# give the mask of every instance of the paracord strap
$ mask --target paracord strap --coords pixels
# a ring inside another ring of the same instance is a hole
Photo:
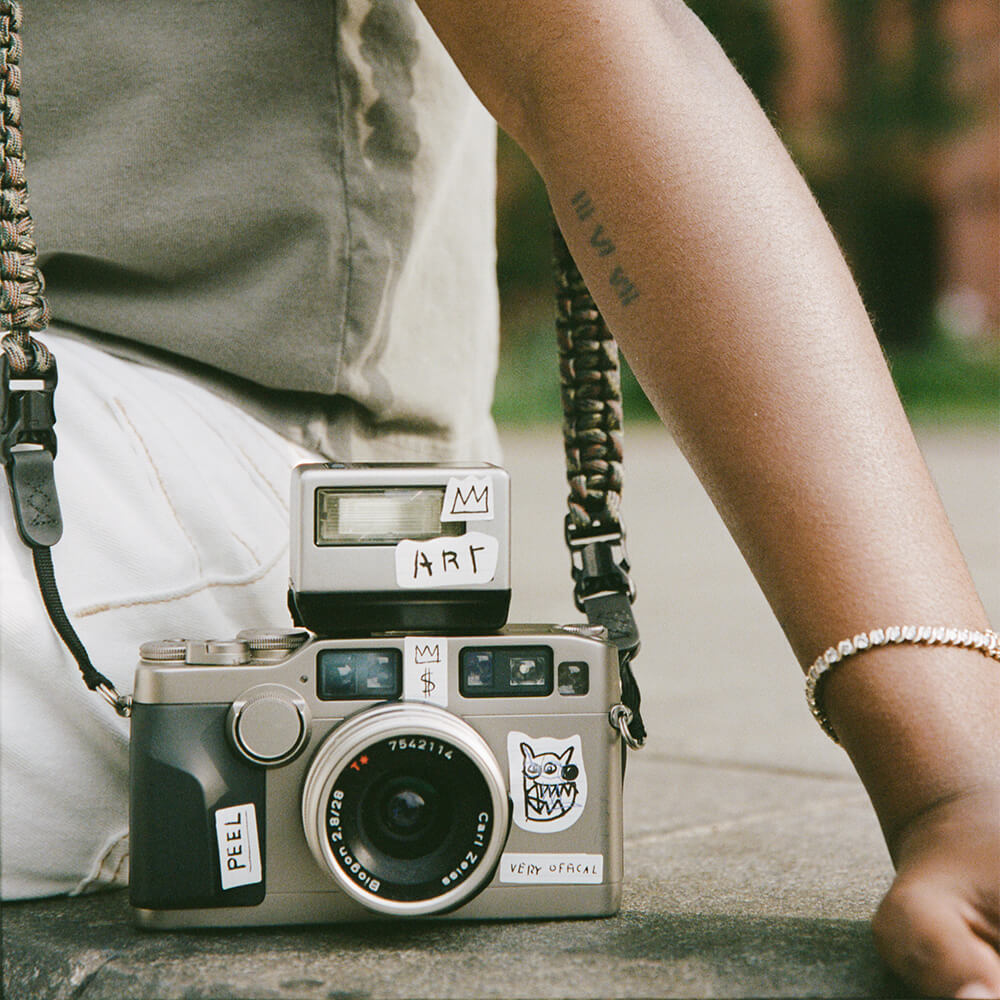
[[[44,295],[44,283],[37,261],[37,251],[33,236],[33,223],[29,212],[21,116],[21,44],[22,8],[16,0],[0,0],[0,108],[3,128],[2,141],[3,171],[0,177],[0,323],[4,332],[1,343],[13,373],[20,374],[47,372],[54,363],[50,352],[32,337],[31,333],[43,331],[49,322],[49,311]]]
[[[19,536],[32,551],[40,591],[52,624],[77,662],[87,687],[100,693],[122,716],[130,711],[129,698],[119,695],[110,680],[95,668],[64,610],[55,579],[50,549],[62,536],[62,522],[52,466],[57,451],[53,397],[57,382],[55,358],[32,334],[46,329],[49,317],[28,204],[23,139],[21,128],[20,75],[22,8],[15,0],[0,0],[0,99],[3,169],[0,179],[0,327],[3,331],[0,359],[0,458],[5,466]]]
[[[564,440],[569,488],[565,536],[571,555],[575,602],[591,624],[604,626],[619,652],[623,703],[630,714],[620,721],[631,737],[630,746],[641,746],[647,734],[640,713],[640,693],[630,666],[639,646],[639,636],[632,608],[635,591],[629,572],[621,510],[623,441],[620,372],[617,345],[574,262],[558,226],[553,227],[557,309],[556,328],[559,348]]]

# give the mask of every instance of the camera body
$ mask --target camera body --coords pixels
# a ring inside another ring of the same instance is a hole
[[[622,876],[622,741],[607,716],[620,695],[615,648],[578,626],[535,628],[520,626],[477,637],[379,636],[360,639],[318,639],[305,632],[253,630],[230,642],[147,643],[136,674],[131,737],[131,902],[140,925],[161,928],[353,921],[379,914],[402,916],[441,913],[468,919],[607,915],[618,910]]]
[[[231,640],[168,640],[145,643],[135,676],[130,747],[130,898],[137,923],[152,928],[281,924],[442,915],[463,919],[607,916],[619,908],[622,877],[622,740],[611,713],[621,696],[617,651],[601,627],[504,625],[510,595],[507,473],[492,466],[350,466],[313,464],[293,470],[290,606],[299,628],[247,629]]]

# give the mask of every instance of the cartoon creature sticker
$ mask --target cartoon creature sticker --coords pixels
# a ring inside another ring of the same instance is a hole
[[[535,738],[513,730],[508,735],[508,757],[511,793],[514,809],[514,822],[521,828],[531,832],[558,832],[572,826],[583,812],[587,797],[587,782],[583,759],[582,743],[579,734],[563,740],[550,737]]]
[[[576,781],[579,773],[578,767],[571,762],[573,751],[572,746],[559,756],[553,753],[541,753],[536,756],[528,743],[522,743],[521,748],[524,758],[523,770],[526,813],[528,818],[544,822],[559,818],[569,812],[576,800],[578,789]]]

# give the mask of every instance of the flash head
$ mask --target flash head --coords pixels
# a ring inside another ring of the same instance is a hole
[[[509,538],[509,480],[506,471],[490,464],[312,464],[298,465],[292,475],[289,606],[294,622],[326,636],[395,631],[476,633],[496,630],[506,623],[510,599]]]

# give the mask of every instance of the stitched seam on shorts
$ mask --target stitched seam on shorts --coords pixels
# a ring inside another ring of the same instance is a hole
[[[83,879],[70,891],[69,896],[75,896],[87,893],[90,889],[103,885],[114,885],[125,863],[129,860],[130,850],[125,850],[118,858],[117,863],[109,878],[102,878],[109,858],[113,856],[117,848],[128,841],[130,831],[126,830],[108,844],[101,856],[96,871]]]
[[[182,531],[187,538],[195,554],[199,572],[203,570],[199,549],[194,539],[186,529],[171,501],[154,460],[138,430],[124,412],[124,404],[117,398],[115,401],[121,409],[129,426],[137,436],[147,456],[170,508]],[[261,559],[257,552],[235,531],[229,526],[229,532],[236,542],[242,546],[257,565],[261,565]],[[186,402],[189,408],[199,416],[207,426],[212,426],[202,412],[188,400]],[[225,440],[217,434],[224,444]]]
[[[249,586],[258,582],[272,570],[285,553],[281,551],[267,564],[261,566],[258,572],[251,576],[240,580],[207,580],[186,589],[167,594],[116,602],[107,602],[72,610],[72,616],[79,618],[87,617],[109,611],[161,604],[165,604],[184,599],[211,588],[236,588]]]
[[[282,497],[249,454],[241,445],[236,445],[235,449],[242,457],[246,463],[259,480],[257,484],[259,491],[267,497],[276,501],[282,512],[287,514],[288,508],[287,500]],[[186,404],[190,410],[199,416],[206,427],[213,434],[227,447],[232,448],[232,444],[216,427],[214,423],[193,400],[186,400]],[[252,419],[240,410],[233,415],[238,419]]]
[[[114,401],[126,425],[132,432],[146,456],[166,503],[180,530],[187,539],[192,550],[199,574],[204,571],[198,548],[194,540],[182,522],[172,502],[164,484],[158,468],[141,434],[129,416],[121,399],[115,396]]]
[[[129,837],[127,833],[113,843],[109,849],[102,858],[97,872],[94,879],[90,880],[87,884],[106,882],[110,884],[114,884],[124,864],[129,858],[129,851],[126,851],[120,855],[114,869],[110,873],[109,877],[103,877],[105,870],[105,866],[117,847]]]
[[[236,445],[237,449],[248,464],[260,478],[262,483],[271,494],[279,505],[280,509],[287,515],[289,507],[287,497],[278,491],[266,477],[253,459],[242,446]]]

